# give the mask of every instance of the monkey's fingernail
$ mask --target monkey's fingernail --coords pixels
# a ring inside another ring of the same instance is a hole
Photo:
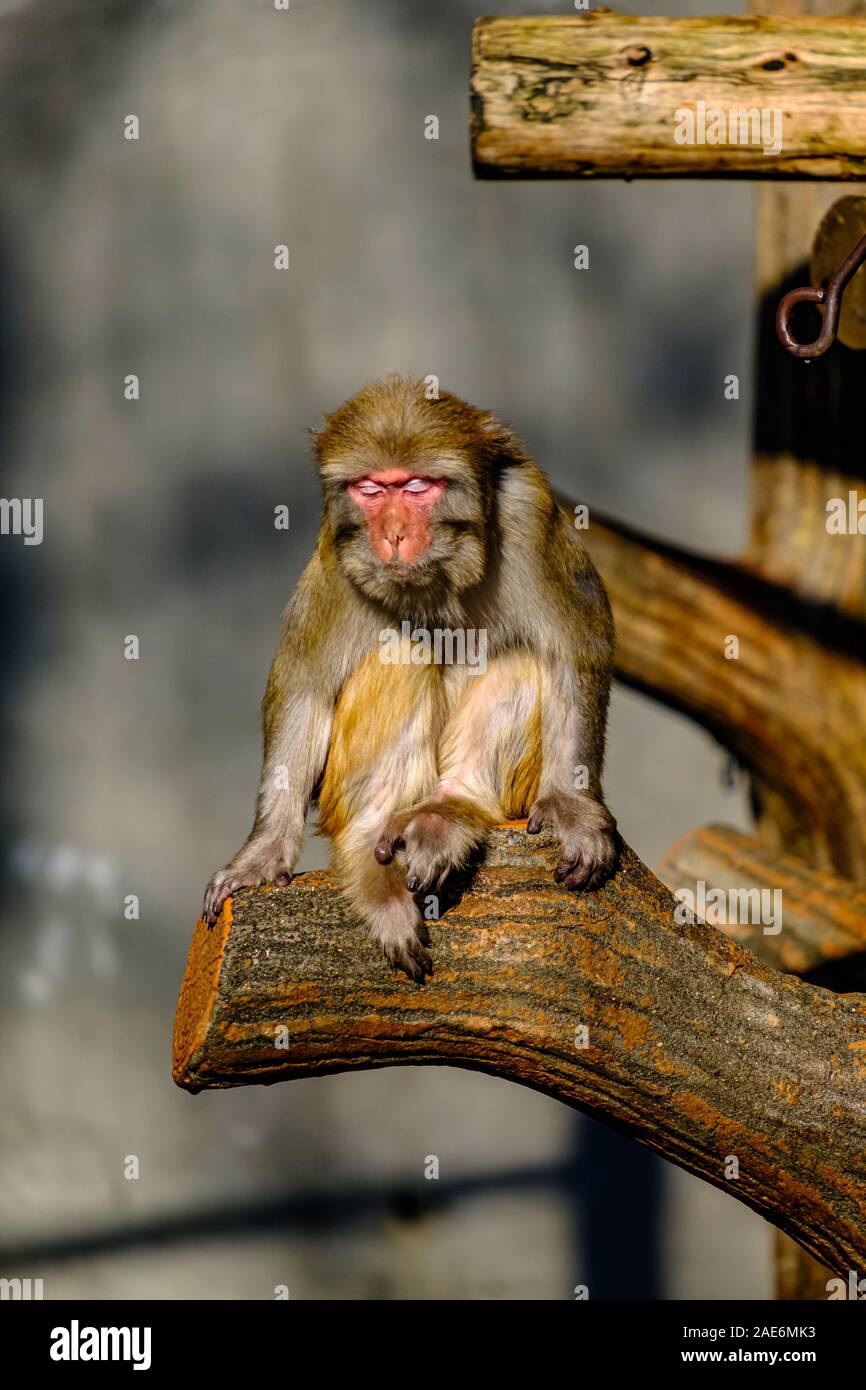
[[[537,834],[541,829],[541,820],[537,817],[531,817],[527,824],[527,834]]]
[[[374,850],[374,856],[379,863],[385,865],[390,863],[393,858],[393,854],[387,841],[382,840],[378,843]]]
[[[417,876],[413,875],[407,879],[407,888],[412,893],[416,893],[421,887],[421,881]]]

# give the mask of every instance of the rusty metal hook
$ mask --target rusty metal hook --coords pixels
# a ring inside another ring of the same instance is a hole
[[[842,294],[849,282],[866,259],[866,233],[850,252],[834,274],[824,281],[820,287],[809,286],[793,289],[784,296],[778,305],[775,318],[777,335],[781,343],[792,355],[802,359],[811,360],[823,354],[831,345],[837,333]],[[812,302],[823,306],[825,311],[821,331],[814,341],[804,344],[797,341],[790,332],[789,319],[795,305],[802,302]]]

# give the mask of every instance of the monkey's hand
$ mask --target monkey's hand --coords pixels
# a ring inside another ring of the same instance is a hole
[[[202,918],[209,926],[213,926],[219,917],[225,903],[238,889],[246,887],[257,887],[268,882],[281,886],[288,886],[292,876],[284,862],[272,854],[257,856],[252,863],[248,856],[243,860],[234,861],[213,875],[206,888],[203,901]]]
[[[566,888],[589,890],[599,888],[614,870],[618,851],[618,836],[615,820],[604,804],[588,796],[554,793],[538,799],[530,810],[527,827],[528,834],[536,834],[543,828],[550,829],[559,840],[562,856],[554,871],[554,878]]]

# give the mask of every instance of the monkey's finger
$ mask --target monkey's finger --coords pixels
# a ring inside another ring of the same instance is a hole
[[[282,887],[289,886],[292,880],[292,875],[287,872],[283,871],[276,876],[274,881],[276,885]]]
[[[229,894],[215,885],[209,885],[205,892],[201,915],[205,923],[210,927],[214,926],[219,917],[225,902]]]

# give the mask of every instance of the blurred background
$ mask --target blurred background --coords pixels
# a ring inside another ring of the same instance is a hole
[[[304,432],[366,380],[395,370],[426,375],[510,421],[560,488],[647,531],[711,553],[736,553],[745,539],[750,441],[752,191],[729,183],[474,183],[466,135],[470,37],[478,0],[293,0],[287,13],[262,0],[0,0],[0,414],[5,496],[44,498],[44,543],[0,536],[4,668],[0,978],[0,1276],[43,1278],[46,1298],[272,1298],[277,1284],[307,1299],[568,1299],[584,1283],[593,1299],[770,1297],[770,1227],[742,1205],[556,1102],[501,1080],[452,1069],[406,1068],[189,1097],[170,1082],[170,1039],[176,995],[204,883],[247,834],[259,769],[258,709],[284,606],[312,547],[320,499]],[[678,716],[618,687],[609,733],[608,799],[628,840],[650,866],[687,829],[714,819],[747,826],[746,793],[713,740]],[[571,3],[497,0],[496,13],[574,13]],[[311,836],[300,868],[324,864],[326,845]],[[665,14],[708,13],[710,6],[665,2]],[[291,508],[289,533],[273,529],[277,503]],[[290,270],[274,270],[274,246],[289,245]],[[724,400],[726,374],[740,376],[741,399]],[[573,269],[577,243],[590,246],[590,270]],[[140,140],[123,139],[126,115],[139,116]],[[425,1156],[439,1156],[440,1180],[424,1180]],[[127,374],[140,376],[140,400],[124,399]],[[140,660],[123,657],[128,634],[140,638]],[[423,138],[427,115],[439,117],[439,140]],[[140,919],[124,918],[127,895],[139,896]]]

